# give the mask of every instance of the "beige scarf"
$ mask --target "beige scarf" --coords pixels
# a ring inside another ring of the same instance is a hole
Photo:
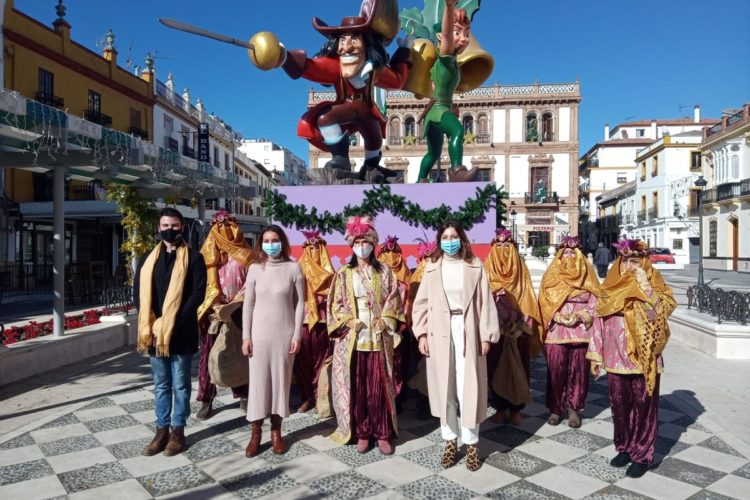
[[[139,287],[140,307],[138,318],[138,352],[145,355],[155,343],[157,357],[169,356],[169,346],[177,314],[181,305],[184,282],[187,273],[189,252],[187,246],[183,244],[176,250],[177,255],[162,309],[162,316],[156,319],[152,309],[153,271],[163,246],[159,244],[147,257],[141,269],[140,283]]]

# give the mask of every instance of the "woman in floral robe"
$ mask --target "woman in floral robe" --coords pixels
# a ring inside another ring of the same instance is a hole
[[[378,263],[373,251],[379,240],[370,217],[353,217],[348,222],[345,236],[354,253],[349,263],[339,269],[332,284],[328,300],[328,332],[335,342],[332,366],[332,398],[338,426],[331,438],[344,445],[357,435],[357,452],[364,453],[369,449],[371,440],[377,440],[378,447],[383,454],[393,454],[391,441],[397,431],[393,353],[400,340],[399,323],[404,321],[397,279],[389,267]]]

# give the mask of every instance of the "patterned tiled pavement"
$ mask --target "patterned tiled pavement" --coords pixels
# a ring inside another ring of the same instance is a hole
[[[488,421],[481,427],[480,452],[485,461],[479,472],[467,472],[464,456],[456,466],[443,471],[439,461],[442,448],[436,420],[420,421],[413,410],[406,409],[399,417],[400,434],[393,457],[382,456],[376,448],[361,456],[350,446],[339,446],[329,438],[334,422],[318,420],[314,413],[295,414],[283,422],[283,430],[291,449],[280,457],[270,451],[268,423],[264,428],[263,452],[253,460],[243,457],[250,427],[227,390],[219,392],[216,415],[205,423],[190,419],[187,429],[188,451],[175,457],[142,457],[141,452],[153,434],[153,395],[146,387],[112,394],[0,443],[0,498],[176,498],[315,498],[356,499],[360,498],[459,499],[486,498],[509,499],[546,499],[569,498],[604,499],[684,498],[699,499],[750,498],[750,462],[743,455],[700,423],[702,418],[684,413],[674,394],[661,394],[657,464],[642,479],[625,478],[624,469],[613,469],[608,462],[615,453],[611,443],[612,429],[605,377],[591,384],[581,429],[573,430],[564,422],[555,428],[545,423],[544,395],[546,368],[541,358],[532,362],[533,401],[524,411],[526,418],[520,426],[496,425]]]

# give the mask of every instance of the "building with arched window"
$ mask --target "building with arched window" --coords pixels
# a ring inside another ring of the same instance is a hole
[[[557,243],[566,234],[576,234],[578,226],[578,107],[581,99],[579,82],[559,84],[541,84],[480,87],[470,92],[454,96],[459,118],[465,130],[463,162],[465,166],[479,168],[479,180],[495,182],[505,187],[509,194],[508,209],[516,212],[516,230],[522,242],[538,246]],[[416,118],[421,115],[427,102],[406,91],[388,91],[387,96],[388,119],[384,143],[382,165],[403,172],[403,182],[416,182],[421,161],[426,152],[426,142]],[[443,156],[431,173],[432,181],[443,181],[450,163],[447,146],[443,146]],[[323,167],[330,155],[310,147],[310,169]],[[335,97],[331,91],[310,90],[308,107]],[[360,145],[349,149],[355,171],[364,161],[364,148]]]

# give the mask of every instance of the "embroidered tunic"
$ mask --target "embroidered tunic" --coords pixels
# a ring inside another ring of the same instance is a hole
[[[549,324],[545,340],[545,344],[588,343],[591,337],[591,328],[597,300],[596,296],[587,291],[581,294],[567,299],[557,312],[561,314],[574,314],[581,319],[571,327],[557,323],[553,319]]]

